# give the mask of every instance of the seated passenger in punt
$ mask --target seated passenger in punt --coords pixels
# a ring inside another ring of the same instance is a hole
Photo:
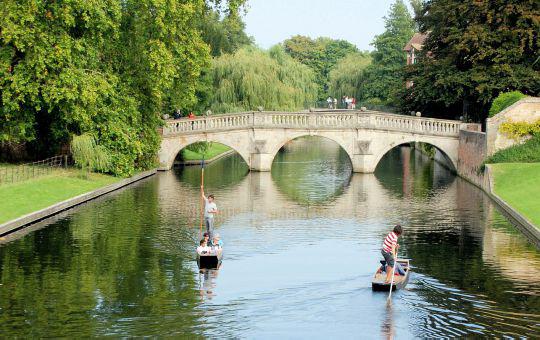
[[[215,234],[212,241],[212,246],[217,249],[222,249],[223,247],[223,242],[220,238],[220,235],[217,233],[215,233]]]
[[[197,248],[197,252],[199,255],[208,254],[211,250],[211,249],[208,245],[206,240],[204,239],[203,238],[200,242],[200,244]]]
[[[406,273],[402,266],[399,262],[396,261],[395,264],[395,275],[404,276]],[[387,265],[385,260],[381,260],[381,272],[385,272],[386,274]]]
[[[205,232],[203,235],[203,240],[205,240],[207,244],[207,246],[211,246],[212,245],[211,243],[210,236],[208,232]]]

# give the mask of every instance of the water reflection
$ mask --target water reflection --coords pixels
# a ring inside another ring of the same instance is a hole
[[[418,337],[517,336],[540,337],[540,307],[539,252],[512,227],[480,191],[407,148],[394,149],[382,161],[375,175],[351,175],[348,159],[335,145],[322,143],[317,145],[326,152],[305,157],[308,146],[291,144],[279,159],[288,163],[276,163],[272,173],[247,173],[247,167],[235,155],[207,166],[206,189],[215,194],[222,213],[217,217],[216,226],[226,244],[223,268],[218,271],[198,272],[194,251],[199,231],[199,167],[192,167],[164,173],[118,193],[90,203],[49,221],[48,227],[21,235],[0,246],[0,333],[9,337],[164,336],[205,337],[313,337],[414,338]],[[412,258],[414,269],[407,289],[393,293],[391,308],[387,308],[386,294],[372,293],[370,283],[380,256],[380,243],[392,224],[402,222],[406,227],[402,243],[402,256]]]
[[[394,339],[395,335],[394,316],[393,307],[392,308],[392,303],[386,303],[385,315],[384,316],[381,328],[381,338],[390,340]]]
[[[392,149],[381,161],[378,165],[375,174],[384,187],[401,197],[407,198],[418,197],[423,197],[444,189],[448,187],[456,178],[452,173],[439,163],[429,161],[422,153],[416,151],[407,145]]]
[[[305,205],[316,204],[327,204],[335,198],[343,193],[344,189],[350,182],[352,170],[352,165],[345,151],[335,142],[319,137],[301,137],[286,144],[277,154],[272,165],[272,177],[279,189],[290,198],[297,202]],[[336,159],[341,160],[336,163]]]
[[[201,269],[199,272],[199,290],[201,298],[201,301],[211,300],[214,295],[214,291],[216,286],[216,280],[219,274],[219,270],[215,270]]]

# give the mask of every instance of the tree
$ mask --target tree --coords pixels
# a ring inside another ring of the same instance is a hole
[[[203,40],[210,46],[211,55],[214,57],[218,57],[225,53],[233,53],[243,46],[250,45],[253,43],[250,37],[245,32],[245,24],[238,15],[229,14],[222,18],[219,12],[211,8],[207,8],[204,15],[199,22],[199,28],[201,32]]]
[[[245,25],[238,13],[232,12],[223,13],[222,11],[216,9],[212,6],[207,5],[204,14],[198,22],[198,27],[201,32],[203,40],[208,44],[212,57],[218,57],[224,54],[232,54],[242,47],[252,45],[254,41],[245,33]],[[208,109],[212,95],[213,90],[211,72],[211,65],[207,64],[202,70],[196,90],[197,101],[186,108],[189,111],[201,112]]]
[[[283,45],[285,52],[294,59],[311,68],[315,73],[318,86],[318,100],[325,99],[327,95],[329,75],[330,71],[339,60],[351,53],[359,51],[354,45],[344,40],[335,40],[328,38],[318,38],[314,40],[308,37],[298,35],[284,41]]]
[[[422,13],[424,6],[424,0],[410,0],[410,2],[409,2],[413,10],[414,17],[415,21],[415,30],[419,31],[420,28],[417,21],[415,20],[418,18],[422,15]]]
[[[406,6],[402,0],[397,0],[391,7],[388,17],[385,17],[385,32],[375,37],[372,43],[376,50],[372,53],[372,65],[367,68],[366,72],[366,76],[370,85],[367,91],[367,97],[380,99],[382,103],[395,104],[397,94],[404,85],[402,78],[402,71],[406,62],[406,55],[402,49],[414,34],[414,22]]]
[[[351,96],[355,98],[359,101],[366,98],[367,86],[370,86],[366,81],[365,70],[371,63],[371,57],[369,53],[365,52],[359,52],[355,53],[351,53],[337,62],[337,63],[330,72],[329,77],[329,94],[336,98],[340,98],[344,96]]]
[[[130,175],[137,169],[146,169],[155,165],[159,142],[158,127],[162,124],[161,113],[194,105],[202,71],[210,61],[209,47],[204,41],[196,24],[210,3],[222,7],[231,16],[237,15],[244,1],[174,0],[168,1],[144,0],[65,1],[3,0],[0,12],[0,143],[26,143],[35,158],[55,153],[70,141],[72,135],[91,134],[98,144],[106,148],[112,159],[108,172],[118,175]]]
[[[410,67],[407,71],[407,78],[414,82],[414,86],[402,94],[404,109],[429,111],[438,116],[454,116],[460,112],[477,120],[484,119],[492,101],[501,92],[517,90],[529,95],[538,95],[540,91],[540,65],[537,61],[539,48],[538,39],[539,26],[538,15],[540,8],[538,1],[497,0],[491,1],[477,1],[431,0],[425,4],[422,14],[418,19],[422,32],[429,32],[423,51],[430,51],[430,56],[423,56],[420,63]]]
[[[284,52],[279,45],[265,52],[253,47],[245,47],[231,55],[224,55],[214,60],[212,69],[213,95],[211,108],[215,112],[228,112],[254,110],[260,106],[268,110],[295,110],[303,108],[306,104],[314,101],[316,97],[316,86],[314,82],[315,76],[311,69],[294,60]]]

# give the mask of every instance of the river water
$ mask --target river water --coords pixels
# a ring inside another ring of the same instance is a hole
[[[163,335],[195,337],[290,338],[392,338],[487,336],[540,337],[540,253],[515,229],[481,191],[407,147],[393,149],[383,160],[374,175],[351,174],[351,164],[346,154],[335,143],[319,138],[302,138],[287,144],[277,156],[271,173],[250,173],[239,156],[228,157],[206,167],[206,190],[215,194],[221,213],[216,221],[217,229],[225,243],[224,261],[221,270],[199,274],[193,251],[199,235],[198,205],[199,169],[189,168],[163,173],[118,192],[89,203],[6,238],[0,245],[0,337],[39,337],[138,336]],[[407,289],[395,292],[389,305],[386,294],[371,291],[371,279],[379,261],[382,240],[396,222],[405,226],[399,255],[411,259],[414,267]]]

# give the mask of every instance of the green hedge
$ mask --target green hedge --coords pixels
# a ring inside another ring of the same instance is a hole
[[[508,92],[499,94],[497,98],[493,102],[491,107],[489,111],[489,117],[492,117],[523,98],[528,97],[522,93],[518,91]]]

